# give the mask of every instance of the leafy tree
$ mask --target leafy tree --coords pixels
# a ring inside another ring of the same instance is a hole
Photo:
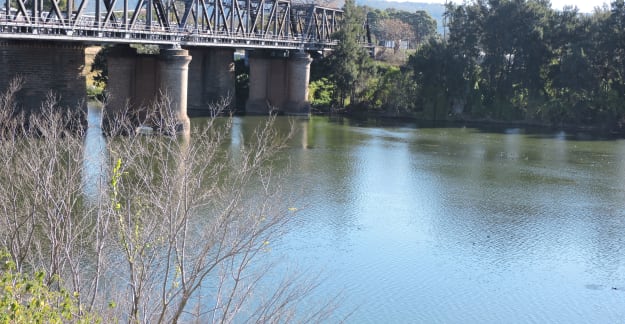
[[[373,41],[377,44],[381,39],[379,38],[380,32],[379,28],[381,21],[385,20],[390,18],[388,11],[384,10],[369,8],[370,7],[365,7],[362,9],[367,11],[367,19],[372,35]]]
[[[406,11],[391,9],[382,10],[365,8],[367,11],[367,17],[370,24],[373,35],[377,41],[384,40],[396,40],[388,35],[388,20],[399,21],[403,23],[403,32],[402,39],[409,41],[411,47],[414,48],[421,43],[436,34],[436,22],[426,11],[417,11],[413,13]]]
[[[363,26],[365,19],[364,12],[356,6],[354,0],[346,0],[344,7],[344,17],[341,28],[336,34],[337,45],[328,60],[328,65],[331,72],[329,79],[336,87],[335,99],[341,106],[347,102],[353,104],[358,101],[358,92],[362,90],[366,84],[368,76],[372,73],[373,67],[369,54],[361,41],[365,37]]]
[[[625,10],[625,1],[621,0],[615,0],[611,5],[611,10],[610,15],[606,22],[604,37],[601,38],[603,47],[608,53],[610,71],[609,77],[612,81],[612,88],[621,96],[625,96]]]
[[[554,124],[586,120],[584,113],[591,101],[591,97],[597,87],[598,81],[592,71],[592,63],[589,50],[593,46],[590,30],[590,20],[579,15],[577,9],[566,7],[563,11],[554,13],[551,17],[546,40],[551,48],[552,54],[552,59],[548,67],[546,78],[547,103],[543,108],[541,114],[543,118]]]
[[[479,63],[479,71],[480,75],[478,84],[484,104],[489,107],[496,107],[493,116],[499,118],[516,118],[533,114],[529,109],[532,98],[539,99],[543,97],[545,84],[544,74],[551,59],[548,45],[544,39],[549,18],[552,12],[548,4],[542,1],[502,0],[478,1],[469,5],[456,6],[447,5],[447,15],[449,19],[449,43],[453,50],[457,51],[467,67],[463,72],[465,79],[469,79],[469,75],[476,71]],[[514,106],[513,110],[504,108],[508,105]]]
[[[378,36],[382,39],[386,40],[390,40],[394,42],[393,50],[395,55],[399,52],[402,40],[414,38],[414,34],[411,29],[411,27],[407,24],[398,19],[385,19],[379,22],[380,27],[379,28],[380,35]]]
[[[426,118],[443,119],[457,113],[464,117],[535,121],[558,125],[568,123],[600,126],[606,129],[625,131],[625,0],[614,0],[611,5],[598,8],[591,15],[580,14],[576,8],[568,7],[561,11],[552,9],[548,0],[474,0],[458,5],[450,3],[446,5],[447,34],[444,39],[428,39],[408,61],[406,68],[389,68],[380,64],[377,72],[357,59],[348,42],[343,42],[339,47],[333,62],[344,62],[340,68],[329,67],[334,74],[330,79],[337,87],[336,95],[354,102],[364,99],[371,108],[396,107],[396,88],[401,90],[417,104],[399,103],[422,112]],[[388,9],[370,11],[367,16],[374,36],[379,40],[394,40],[414,37],[406,34],[399,36],[401,30],[428,20],[418,14]]]
[[[428,39],[436,34],[437,25],[436,21],[430,14],[423,10],[419,10],[414,13],[409,19],[411,20],[407,23],[412,26],[415,32],[416,40],[416,44],[419,45]]]
[[[324,77],[320,79],[310,82],[309,89],[310,91],[309,98],[313,106],[324,106],[326,107],[332,105],[333,94],[334,90],[332,85],[327,78]]]
[[[46,276],[44,272],[36,272],[32,275],[25,273],[18,272],[16,266],[8,252],[4,250],[0,252],[0,310],[0,323],[61,323],[65,322],[86,323],[98,323],[102,320],[94,315],[81,311],[77,298],[64,289],[53,289],[43,281]]]
[[[596,10],[591,21],[591,35],[594,44],[589,50],[593,68],[598,84],[589,116],[590,120],[605,127],[617,128],[622,132],[625,128],[625,73],[625,33],[623,29],[625,25],[625,2],[621,0],[616,0],[611,3],[610,9]]]
[[[102,90],[106,88],[108,81],[108,71],[107,56],[111,48],[107,46],[103,46],[98,52],[94,58],[90,68],[90,72],[94,74],[93,77],[93,85],[98,88]]]
[[[410,59],[408,64],[412,70],[417,87],[418,106],[422,109],[426,117],[435,120],[441,120],[446,119],[454,103],[455,95],[458,89],[462,89],[465,81],[461,72],[463,65],[461,60],[448,48],[443,40],[435,39],[430,39],[430,41],[419,49]]]
[[[236,101],[237,109],[243,111],[245,107],[245,103],[249,97],[249,66],[245,64],[245,60],[239,59],[235,61],[235,89]]]
[[[453,59],[456,64],[456,70],[452,72],[458,77],[455,84],[446,87],[457,104],[456,111],[461,110],[466,113],[466,108],[473,109],[476,114],[482,106],[480,99],[479,88],[478,84],[480,80],[481,64],[484,54],[481,43],[483,35],[483,28],[484,16],[486,8],[483,2],[478,2],[472,5],[455,5],[449,2],[446,6],[446,10],[449,21],[447,26],[449,30],[449,35],[446,41],[448,51],[453,54]]]
[[[393,66],[388,65],[377,68],[379,76],[377,82],[370,100],[372,107],[384,110],[388,113],[394,115],[399,115],[412,112],[415,110],[416,97],[417,93],[416,88],[416,84],[410,71]]]
[[[56,17],[60,14],[62,15],[63,11],[67,10],[67,4],[68,4],[67,0],[27,0],[25,1],[26,9],[33,10],[35,6],[35,1],[41,1],[38,5],[38,10],[41,12],[49,13],[49,17]],[[58,8],[61,12],[57,13],[53,6],[53,1],[57,4]]]

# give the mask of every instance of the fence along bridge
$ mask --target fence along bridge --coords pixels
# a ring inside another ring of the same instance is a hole
[[[288,0],[135,0],[81,0],[76,3],[72,0],[62,4],[60,0],[7,0],[0,14],[0,37],[7,39],[26,39],[91,42],[100,43],[127,43],[193,46],[235,46],[243,48],[270,48],[315,50],[324,49],[334,44],[331,36],[337,29],[342,18],[342,11],[310,4],[295,4]]]
[[[71,106],[85,98],[84,74],[80,75],[85,63],[85,47],[92,45],[112,45],[108,59],[109,81],[107,91],[110,96],[109,109],[118,109],[127,104],[134,106],[146,106],[160,93],[167,92],[177,114],[183,122],[187,119],[187,105],[192,115],[202,115],[209,103],[234,93],[233,53],[237,49],[248,50],[250,70],[249,98],[245,109],[251,113],[263,113],[272,109],[299,114],[308,112],[307,91],[311,58],[310,53],[330,49],[336,42],[330,37],[340,27],[343,11],[311,4],[294,3],[288,0],[70,0],[6,0],[0,14],[0,89],[4,89],[16,74],[26,78],[26,90],[18,100],[28,107],[38,107],[50,89],[59,94],[64,105]],[[128,44],[149,44],[161,46],[160,54],[151,56],[139,55]]]

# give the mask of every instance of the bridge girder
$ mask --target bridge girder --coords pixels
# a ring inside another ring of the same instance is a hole
[[[213,46],[251,48],[275,48],[317,50],[331,47],[334,43],[332,35],[339,28],[342,17],[342,10],[310,5],[292,4],[290,0],[70,0],[62,4],[60,0],[6,0],[6,5],[0,13],[0,39],[32,39],[91,42],[96,43],[137,43],[166,45]]]

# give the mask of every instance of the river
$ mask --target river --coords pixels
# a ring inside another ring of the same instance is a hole
[[[297,132],[288,150],[292,172],[287,182],[304,195],[298,226],[283,242],[287,261],[310,271],[321,271],[328,276],[318,294],[343,292],[342,312],[353,312],[346,322],[355,323],[613,323],[625,321],[625,140],[596,140],[589,135],[556,131],[532,133],[523,129],[482,130],[475,128],[429,128],[411,124],[385,126],[324,117],[313,117],[296,123]],[[255,123],[253,118],[246,117],[235,120],[235,131]]]
[[[325,278],[314,296],[320,299],[341,294],[341,306],[330,323],[347,316],[347,323],[617,323],[625,321],[625,139],[602,140],[586,134],[557,131],[532,132],[521,128],[484,129],[468,127],[426,127],[408,123],[398,125],[314,116],[294,121],[296,132],[282,158],[289,160],[291,171],[285,182],[286,190],[300,196],[292,230],[278,242],[272,242],[271,255],[285,264]],[[230,146],[236,147],[263,118],[257,117],[235,117]],[[288,118],[280,118],[277,127],[289,127]]]

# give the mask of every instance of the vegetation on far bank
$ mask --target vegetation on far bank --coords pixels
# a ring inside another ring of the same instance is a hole
[[[314,62],[311,84],[311,100],[315,106],[345,108],[352,112],[378,113],[393,116],[407,116],[432,120],[470,120],[507,121],[554,125],[592,126],[619,132],[625,131],[625,5],[623,0],[617,0],[591,14],[581,14],[574,8],[566,8],[562,11],[552,9],[548,2],[536,0],[477,0],[458,5],[447,3],[445,35],[432,34],[418,43],[415,52],[402,63],[374,61],[358,41],[364,37],[360,22],[365,21],[365,8],[355,6],[353,0],[347,0],[345,6],[345,27],[337,34],[340,44],[327,59]],[[394,38],[377,31],[377,37]],[[374,21],[369,11],[369,22]],[[325,74],[318,71],[332,71]]]
[[[444,35],[437,33],[436,21],[424,11],[408,12],[392,9],[382,10],[356,6],[354,0],[346,0],[344,7],[343,27],[335,36],[340,43],[327,57],[314,60],[311,68],[310,99],[316,111],[343,111],[351,113],[442,121],[461,120],[520,123],[559,126],[592,127],[614,132],[625,132],[625,0],[617,0],[588,14],[579,13],[576,8],[552,9],[549,2],[538,0],[477,0],[458,4],[448,3],[446,7]],[[247,96],[248,68],[241,59],[236,65],[236,100],[239,110],[243,109]],[[95,58],[92,96],[101,97],[106,81],[105,54]],[[362,47],[364,42],[371,42],[376,48]],[[363,28],[363,22],[367,22],[369,29]]]

